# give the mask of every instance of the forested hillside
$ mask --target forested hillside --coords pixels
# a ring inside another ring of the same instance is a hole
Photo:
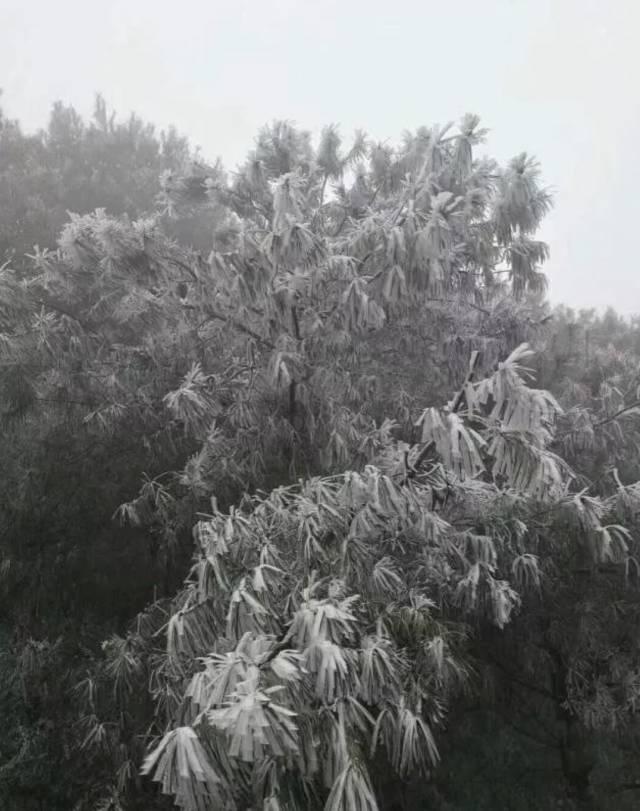
[[[286,121],[264,126],[244,164],[233,173],[208,162],[173,131],[163,135],[135,117],[119,122],[99,97],[91,123],[57,103],[46,131],[30,136],[0,114],[0,534],[1,685],[0,806],[19,811],[210,809],[281,811],[632,809],[640,803],[640,557],[640,322],[549,305],[543,265],[550,249],[536,235],[553,202],[535,158],[522,151],[504,166],[486,156],[486,131],[476,116],[406,134],[393,146],[326,126],[318,140]]]

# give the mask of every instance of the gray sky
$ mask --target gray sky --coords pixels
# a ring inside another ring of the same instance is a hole
[[[326,123],[338,122],[345,137],[359,126],[376,138],[397,138],[403,130],[459,118],[465,112],[477,112],[491,131],[487,150],[502,161],[525,149],[541,160],[545,181],[556,190],[556,205],[541,234],[551,244],[551,298],[578,307],[612,305],[624,313],[640,312],[640,277],[635,239],[640,232],[640,162],[636,145],[640,132],[640,0],[384,0],[181,0],[0,0],[0,81],[6,113],[21,120],[26,130],[44,126],[53,100],[62,99],[87,116],[92,112],[94,92],[100,91],[121,116],[133,111],[162,127],[173,123],[211,158],[220,155],[230,167],[242,159],[260,125],[274,118],[288,118],[315,132]]]

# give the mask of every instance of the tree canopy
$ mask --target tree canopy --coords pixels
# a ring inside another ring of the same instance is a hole
[[[1,769],[4,796],[17,807],[136,808],[316,809],[455,808],[633,807],[640,780],[634,758],[638,689],[638,352],[637,323],[548,306],[542,265],[549,250],[535,235],[552,202],[535,159],[523,152],[504,166],[480,153],[487,131],[469,114],[456,126],[421,128],[391,147],[359,133],[345,143],[334,125],[315,139],[286,121],[264,127],[245,163],[233,174],[196,156],[175,134],[160,140],[137,119],[117,125],[100,100],[91,126],[58,104],[47,133],[29,137],[3,119],[0,149],[17,150],[5,165],[28,213],[26,231],[10,213],[4,233],[11,258],[0,274],[0,412],[3,423],[2,607],[7,629],[5,715],[14,733]],[[65,226],[43,202],[53,177],[69,216]]]

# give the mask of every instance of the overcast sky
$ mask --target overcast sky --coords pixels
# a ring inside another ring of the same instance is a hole
[[[403,130],[458,119],[464,112],[477,112],[491,131],[487,150],[503,161],[526,149],[542,163],[545,182],[556,190],[556,205],[541,234],[551,245],[552,257],[548,267],[552,299],[576,306],[613,306],[625,313],[640,312],[640,279],[636,241],[640,233],[640,0],[366,0],[100,0],[0,0],[0,83],[5,111],[30,130],[45,125],[52,101],[60,99],[90,115],[96,90],[123,116],[133,111],[162,128],[173,123],[211,158],[220,155],[230,167],[242,159],[260,125],[275,118],[288,118],[315,132],[327,123],[338,122],[345,137],[361,127],[376,138],[397,138]]]

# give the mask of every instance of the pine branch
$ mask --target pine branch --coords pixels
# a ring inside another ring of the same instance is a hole
[[[209,320],[218,320],[230,324],[243,333],[252,337],[257,341],[271,349],[275,349],[274,343],[232,316],[228,316],[210,306],[205,309]]]
[[[593,428],[597,428],[609,423],[613,421],[627,412],[635,408],[640,407],[640,400],[638,400],[628,406],[622,408],[613,414],[593,424]]]
[[[332,238],[335,238],[339,236],[346,222],[349,217],[348,212],[348,210],[345,210],[344,216],[342,220],[336,230],[332,236]]]
[[[36,301],[39,305],[50,309],[73,320],[77,323],[87,332],[91,332],[91,327],[89,323],[71,311],[62,304],[57,301],[50,298],[43,298]]]
[[[193,279],[195,281],[199,280],[195,271],[188,264],[177,258],[173,256],[169,256],[169,261],[186,271]]]
[[[456,395],[451,406],[451,413],[456,413],[459,409],[461,407],[467,386],[472,381],[475,374],[476,368],[480,358],[480,354],[478,350],[473,350],[467,375],[462,386]]]
[[[426,443],[413,464],[413,468],[417,469],[427,456],[434,444],[433,440]]]
[[[459,304],[463,304],[468,306],[482,313],[487,316],[491,315],[490,311],[472,302],[464,300],[460,300],[445,298],[430,298],[429,301],[445,303]]]
[[[58,399],[42,397],[37,397],[33,398],[39,402],[55,404],[66,405],[79,405],[92,408],[95,408],[97,404],[93,402],[87,401],[68,399]]]
[[[631,404],[620,409],[613,414],[596,422],[591,424],[591,428],[596,429],[612,422],[629,411],[640,407],[640,400],[636,400]],[[580,430],[579,428],[572,427],[558,434],[554,437],[554,441],[562,439]]]

